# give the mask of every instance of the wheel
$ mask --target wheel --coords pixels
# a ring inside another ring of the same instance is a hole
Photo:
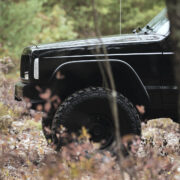
[[[99,87],[93,88],[95,87],[90,87],[76,92],[69,97],[61,104],[57,110],[52,123],[53,142],[56,146],[58,150],[67,143],[67,139],[61,135],[61,131],[60,129],[61,125],[66,128],[66,133],[68,133],[70,138],[71,133],[75,133],[77,136],[80,135],[80,131],[83,125],[87,130],[91,137],[90,139],[91,141],[101,143],[100,149],[104,149],[110,146],[115,139],[115,129],[113,119],[113,117],[110,106],[110,100],[111,102],[113,97],[112,95],[112,91]],[[129,100],[122,95],[117,93],[117,97],[116,101],[118,108],[118,114],[120,126],[120,135],[122,136],[128,134],[133,134],[140,135],[141,131],[140,120],[137,111]]]

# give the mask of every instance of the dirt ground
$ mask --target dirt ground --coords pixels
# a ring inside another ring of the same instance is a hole
[[[1,179],[44,179],[41,169],[45,166],[45,161],[47,157],[52,155],[56,155],[56,152],[52,148],[48,146],[46,141],[42,133],[41,128],[41,121],[36,122],[34,119],[27,116],[12,122],[11,127],[5,132],[1,133],[0,137],[1,159],[0,167],[1,169]],[[153,150],[157,151],[160,157],[166,156],[166,158],[170,159],[172,163],[172,166],[167,168],[169,173],[173,169],[175,164],[177,172],[176,178],[173,177],[174,180],[180,178],[180,143],[180,135],[178,129],[178,124],[174,123],[169,119],[158,119],[149,121],[147,124],[142,123],[142,136],[140,145],[137,152],[138,156],[142,158],[147,156],[147,148],[144,147],[148,144],[148,149],[152,148]],[[129,176],[126,176],[126,179],[129,179]],[[151,164],[152,168],[155,166]],[[5,118],[11,118],[10,116]]]

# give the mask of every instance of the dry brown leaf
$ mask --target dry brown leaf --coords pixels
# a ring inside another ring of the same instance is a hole
[[[145,107],[142,105],[136,105],[136,107],[140,114],[144,114],[145,112]]]
[[[60,73],[62,72],[58,71],[56,75],[56,79],[64,79],[66,77],[62,74]]]
[[[51,94],[51,90],[50,89],[46,89],[45,93],[41,93],[40,95],[40,99],[41,98],[45,100],[48,100],[50,98]]]

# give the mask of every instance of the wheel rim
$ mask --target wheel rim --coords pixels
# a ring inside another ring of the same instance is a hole
[[[114,130],[113,121],[111,116],[111,112],[109,103],[107,99],[101,99],[97,98],[90,101],[86,101],[80,104],[78,104],[64,120],[64,125],[66,128],[69,134],[72,132],[78,134],[76,135],[80,135],[82,127],[85,127],[90,135],[90,141],[92,141],[96,143],[100,143],[100,149],[103,149],[107,147],[113,142],[114,138]]]
[[[110,145],[114,138],[113,131],[113,124],[111,120],[107,117],[105,115],[99,114],[94,114],[90,116],[91,122],[90,126],[89,124],[89,129],[88,129],[91,136],[90,140],[94,142],[100,142],[101,144],[100,148],[103,149]]]

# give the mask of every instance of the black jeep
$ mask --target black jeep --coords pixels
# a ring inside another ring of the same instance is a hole
[[[115,125],[114,118],[119,119],[120,129],[121,136],[128,134],[141,134],[141,129],[140,120],[161,117],[169,117],[177,121],[177,87],[174,80],[172,61],[173,54],[169,40],[169,28],[170,24],[167,15],[166,8],[143,28],[136,31],[132,34],[119,35],[98,39],[98,38],[33,46],[25,48],[21,57],[21,71],[20,69],[21,82],[17,83],[15,87],[15,99],[20,100],[24,97],[29,99],[33,108],[38,110],[47,111],[47,116],[43,118],[42,123],[44,133],[46,138],[51,140],[59,148],[65,144],[64,140],[61,136],[61,128],[65,127],[67,134],[74,132],[78,134],[83,126],[87,128],[92,140],[96,142],[102,142],[101,149],[109,146],[114,140]],[[145,114],[141,116],[137,107],[145,107]],[[114,99],[118,111],[116,116],[115,108],[113,103]],[[112,87],[113,81],[115,86],[116,92]]]

